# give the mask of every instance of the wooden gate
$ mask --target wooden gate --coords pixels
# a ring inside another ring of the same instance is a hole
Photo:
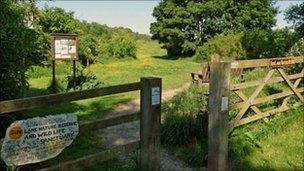
[[[208,109],[209,113],[208,126],[208,169],[213,170],[228,170],[228,136],[236,127],[262,119],[267,121],[267,117],[286,111],[294,107],[297,107],[304,104],[303,94],[304,90],[304,85],[303,81],[304,75],[304,56],[292,57],[252,60],[244,60],[229,62],[214,62],[210,63],[209,103]],[[253,80],[245,82],[247,76],[257,71],[260,72],[258,80]],[[265,93],[265,89],[269,89],[269,85],[275,84],[285,84],[281,90],[271,89]],[[244,78],[230,74],[234,70],[243,70]],[[276,102],[274,105],[270,103]]]
[[[230,89],[237,97],[234,100],[238,99],[238,101],[233,103],[230,110],[235,109],[236,114],[230,122],[229,125],[229,130],[232,131],[236,127],[261,119],[267,120],[266,117],[283,112],[300,105],[304,102],[302,93],[304,92],[303,81],[304,74],[303,61],[303,57],[291,57],[287,58],[262,59],[254,60],[235,61],[231,63],[231,69],[243,69],[250,70],[246,72],[253,72],[259,69],[263,69],[263,77],[253,81],[231,84]],[[274,90],[266,93],[262,91],[270,87],[269,85],[275,86],[279,84],[286,87],[282,90]],[[272,106],[269,104],[275,100],[278,100],[276,106]],[[294,66],[299,65],[297,70]],[[289,68],[294,68],[291,72],[287,70],[292,70]],[[260,107],[265,109],[261,111]],[[286,74],[289,72],[290,75]],[[266,103],[266,107],[264,107]]]
[[[98,120],[93,122],[88,122],[80,124],[80,134],[83,134],[89,131],[106,128],[112,126],[134,121],[140,119],[140,141],[133,142],[100,152],[82,157],[75,160],[68,161],[59,163],[58,165],[48,166],[45,162],[29,165],[31,166],[23,168],[26,170],[34,170],[41,169],[45,171],[56,170],[82,170],[87,167],[93,166],[101,162],[113,159],[139,149],[140,154],[139,157],[139,164],[140,170],[160,170],[160,141],[161,99],[162,88],[161,85],[161,78],[146,77],[148,78],[141,78],[140,82],[126,84],[107,87],[59,94],[57,94],[4,101],[0,101],[0,114],[10,114],[10,113],[39,107],[64,103],[69,102],[103,96],[140,90],[140,114],[136,113],[128,115],[124,115],[102,120]],[[2,141],[0,138],[0,146]]]

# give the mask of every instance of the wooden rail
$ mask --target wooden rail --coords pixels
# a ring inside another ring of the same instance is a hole
[[[140,114],[138,113],[133,113],[135,114],[121,115],[123,116],[114,117],[106,119],[103,119],[95,121],[87,122],[80,124],[79,128],[80,134],[84,134],[90,131],[94,130],[101,129],[126,123],[138,120],[140,119]],[[2,143],[3,139],[0,139],[0,146],[2,146]]]
[[[231,85],[231,90],[245,89],[246,88],[253,87],[257,86],[262,83],[263,80],[258,80],[260,81],[254,81],[242,83]],[[301,73],[290,75],[289,74],[288,79],[293,80],[300,78],[304,78],[304,71],[301,72]],[[279,83],[277,82],[282,82],[285,80],[281,77],[273,77],[275,78],[271,78],[268,82],[268,84]]]
[[[102,96],[121,93],[132,91],[140,90],[140,84],[141,83],[137,82],[136,83],[132,83],[101,88],[72,92],[57,94],[41,96],[12,100],[4,101],[0,102],[0,114],[19,111],[49,105],[57,104],[61,103],[87,99]]]
[[[290,57],[274,58],[260,59],[248,60],[244,60],[232,61],[231,63],[231,67],[232,69],[237,68],[248,68],[267,67],[277,67],[288,66],[293,65],[299,63],[303,63],[304,61],[304,56],[300,56],[296,57]]]
[[[231,90],[243,101],[231,105],[231,109],[239,109],[237,116],[232,120],[230,122],[230,132],[236,127],[264,118],[268,116],[288,110],[291,108],[288,104],[288,101],[292,95],[296,97],[299,102],[295,104],[303,104],[304,100],[302,93],[304,92],[304,88],[302,83],[304,76],[304,68],[298,73],[290,75],[287,75],[283,69],[285,67],[292,64],[296,64],[300,62],[304,63],[303,57],[295,57],[293,58],[275,58],[276,61],[272,61],[275,59],[251,60],[247,60],[244,64],[240,63],[242,67],[257,66],[255,67],[265,66],[267,63],[273,66],[267,74],[262,80],[246,82],[232,85]],[[281,92],[268,95],[269,96],[261,97],[259,96],[266,85],[278,83],[283,81],[288,86],[289,90],[285,90]],[[273,110],[268,110],[262,112],[257,106],[277,99],[281,99],[284,98],[282,104],[278,106]],[[253,88],[251,87],[256,87],[253,93],[247,97],[242,91],[248,88]],[[245,116],[250,108],[256,114],[252,116]],[[273,76],[275,72],[281,76],[273,77]]]

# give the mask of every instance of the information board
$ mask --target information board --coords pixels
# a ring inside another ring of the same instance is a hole
[[[52,34],[51,38],[52,42],[52,59],[55,60],[61,60],[59,59],[67,60],[65,59],[77,60],[78,58],[77,41],[77,37],[76,35],[64,34]]]

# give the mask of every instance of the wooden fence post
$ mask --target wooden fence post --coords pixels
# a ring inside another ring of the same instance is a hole
[[[140,118],[140,157],[139,161],[140,165],[140,170],[156,171],[160,170],[160,137],[161,115],[161,97],[162,87],[161,78],[147,77],[141,79],[141,96],[140,109],[141,113]]]
[[[208,171],[224,171],[228,170],[228,116],[229,108],[228,110],[229,102],[229,92],[230,74],[231,64],[223,62],[211,62],[210,65],[210,77],[209,90],[210,90],[208,110],[209,111],[208,122]]]

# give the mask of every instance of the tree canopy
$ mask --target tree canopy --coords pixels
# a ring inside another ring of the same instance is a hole
[[[224,1],[210,0],[163,0],[154,8],[153,15],[157,21],[151,24],[151,28],[152,38],[159,40],[159,42],[164,44],[164,48],[168,49],[168,55],[192,55],[195,53],[196,47],[203,44],[210,38],[220,33],[226,32],[230,30],[242,30],[259,28],[260,29],[269,29],[276,23],[274,18],[277,11],[273,6],[273,0],[228,0]]]
[[[286,18],[288,22],[293,24],[293,28],[302,36],[304,36],[304,2],[298,5],[294,5],[289,8],[288,9],[285,14],[285,20]]]

